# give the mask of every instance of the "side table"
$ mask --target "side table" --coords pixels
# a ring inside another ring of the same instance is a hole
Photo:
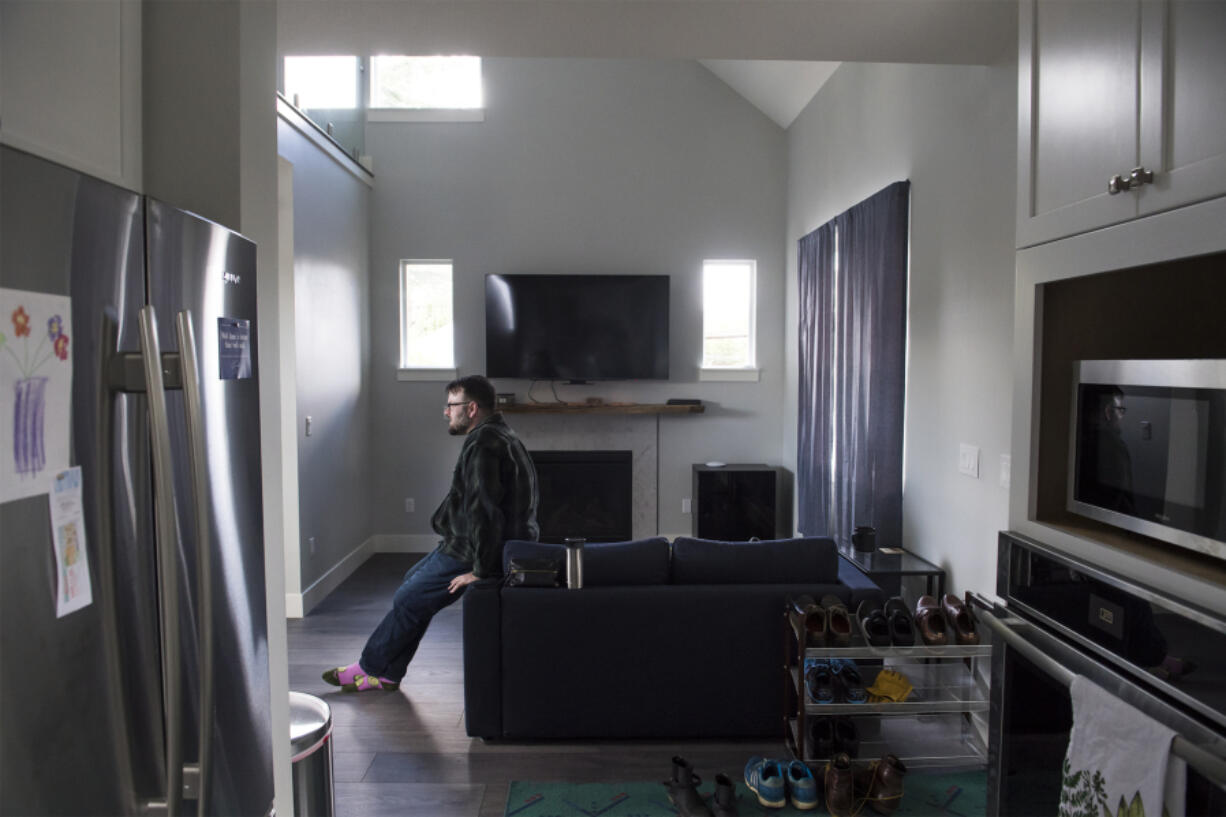
[[[945,578],[944,569],[902,548],[880,548],[872,552],[857,551],[848,545],[839,545],[839,555],[853,564],[878,585],[887,596],[902,595],[903,580],[907,577],[923,577],[925,581],[925,594],[934,596],[939,601],[944,592]],[[918,598],[905,600],[912,605]]]

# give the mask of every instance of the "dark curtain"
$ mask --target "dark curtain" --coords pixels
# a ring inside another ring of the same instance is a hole
[[[874,525],[879,546],[902,545],[902,471],[909,211],[909,181],[892,184],[799,240],[799,411],[797,481],[798,523],[805,535],[827,535],[848,546],[854,526]]]

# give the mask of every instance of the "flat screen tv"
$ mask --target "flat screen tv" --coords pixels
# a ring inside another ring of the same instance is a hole
[[[512,274],[486,276],[486,374],[490,377],[575,381],[610,380],[667,380],[669,375],[669,277],[665,275],[570,275]]]

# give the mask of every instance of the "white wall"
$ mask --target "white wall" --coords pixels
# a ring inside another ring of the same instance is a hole
[[[844,63],[789,129],[789,182],[787,228],[787,416],[784,429],[787,463],[794,468],[796,444],[797,288],[796,243],[800,237],[894,181],[911,179],[911,252],[905,453],[903,546],[947,568],[947,589],[994,591],[996,533],[1007,526],[1008,491],[999,484],[1000,455],[1009,453],[1013,295],[1013,228],[1016,107],[1015,65],[990,67],[914,66]],[[958,474],[958,447],[962,441],[981,447],[980,479]]]
[[[298,491],[298,541],[299,565],[299,589],[304,593],[371,537],[370,492],[378,474],[371,468],[369,282],[370,186],[350,170],[283,118],[278,123],[278,152],[293,165],[294,342],[296,369],[296,423]],[[311,417],[311,437],[305,434],[306,417]]]
[[[377,178],[372,205],[373,470],[381,476],[374,488],[374,529],[388,535],[429,535],[429,515],[446,492],[459,444],[444,432],[442,384],[397,382],[398,293],[397,266],[400,258],[452,258],[455,264],[456,363],[463,374],[484,369],[484,274],[489,273],[643,273],[671,275],[670,382],[558,387],[565,400],[597,395],[611,401],[662,402],[672,396],[708,400],[708,413],[660,421],[660,531],[669,534],[689,532],[690,516],[681,514],[681,499],[690,496],[690,465],[711,460],[779,463],[784,371],[782,337],[786,157],[784,132],[699,64],[687,61],[487,59],[484,66],[487,107],[484,123],[368,125],[366,142]],[[701,261],[711,257],[756,258],[759,272],[760,383],[699,383]],[[497,383],[526,400],[527,381]],[[416,499],[416,514],[404,512],[404,497]],[[534,394],[550,400],[548,383]]]

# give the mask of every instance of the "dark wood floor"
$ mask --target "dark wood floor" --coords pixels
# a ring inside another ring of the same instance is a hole
[[[465,736],[460,602],[436,616],[398,692],[342,693],[320,680],[321,671],[356,660],[368,635],[390,606],[390,600],[403,575],[417,556],[381,553],[371,558],[305,618],[289,622],[289,675],[291,689],[316,695],[331,705],[334,727],[333,749],[336,813],[341,817],[502,817],[511,780],[590,782],[663,780],[670,775],[672,755],[687,757],[708,786],[718,771],[737,781],[750,755],[784,757],[783,740],[750,742],[587,741],[579,742],[489,743]]]

